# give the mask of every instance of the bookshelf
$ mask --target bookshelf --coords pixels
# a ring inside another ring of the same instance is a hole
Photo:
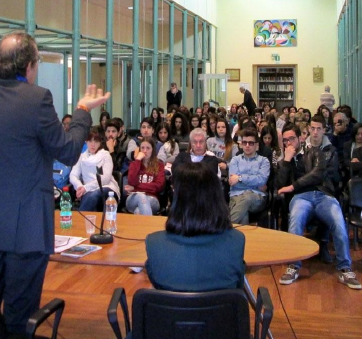
[[[290,106],[295,105],[295,67],[285,67],[281,66],[279,67],[258,67],[258,106],[261,107],[266,103],[270,103],[271,107],[275,107],[280,112],[284,106]]]

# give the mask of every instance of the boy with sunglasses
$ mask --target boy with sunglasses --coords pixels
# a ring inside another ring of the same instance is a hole
[[[258,135],[256,129],[252,128],[247,128],[243,131],[241,144],[243,149],[243,153],[232,158],[229,167],[230,201],[229,205],[231,218],[232,223],[249,224],[249,212],[257,212],[263,210],[267,202],[267,195],[262,189],[266,184],[268,180],[270,172],[270,163],[268,159],[258,154],[259,144]]]

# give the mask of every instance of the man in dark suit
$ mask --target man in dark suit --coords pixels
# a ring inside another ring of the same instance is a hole
[[[250,91],[245,88],[246,87],[242,85],[239,89],[242,94],[244,94],[244,101],[241,106],[245,106],[247,108],[249,116],[254,115],[254,111],[256,107],[255,101],[254,100]]]
[[[54,203],[52,169],[54,158],[69,166],[76,163],[92,122],[89,110],[106,102],[111,93],[104,94],[93,85],[88,87],[85,96],[79,101],[68,132],[64,131],[55,111],[50,91],[35,85],[38,67],[39,55],[35,41],[30,35],[23,33],[13,33],[3,38],[0,43],[0,115],[1,119],[0,130],[0,199],[1,216],[0,223],[0,304],[3,303],[3,317],[0,312],[0,338],[20,338],[24,337],[27,320],[39,307],[43,282],[49,256],[54,250]]]

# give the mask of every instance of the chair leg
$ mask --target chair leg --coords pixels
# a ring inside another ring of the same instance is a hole
[[[357,227],[353,226],[352,225],[353,229],[353,238],[354,250],[357,251],[358,249],[357,234],[358,232]]]

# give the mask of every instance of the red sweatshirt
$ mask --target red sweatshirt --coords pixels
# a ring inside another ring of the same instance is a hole
[[[135,160],[130,163],[128,173],[128,184],[134,187],[134,192],[143,192],[154,197],[158,198],[159,193],[163,190],[165,182],[164,165],[162,161],[157,162],[159,167],[158,174],[155,176],[147,172],[147,170],[143,164],[141,160]]]

